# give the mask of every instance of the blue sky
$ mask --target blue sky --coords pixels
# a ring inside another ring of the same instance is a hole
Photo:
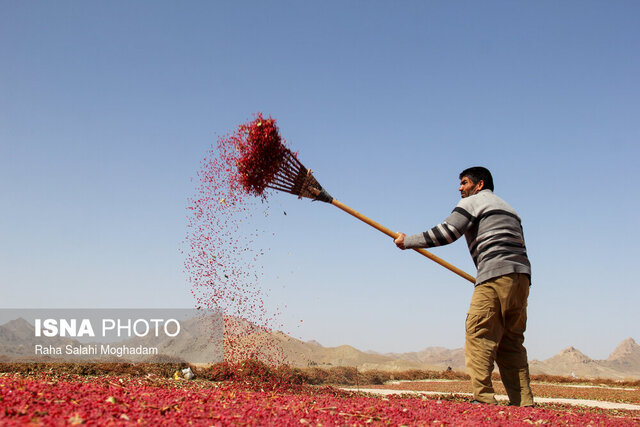
[[[486,165],[494,174],[497,192],[522,216],[533,272],[527,341],[530,358],[546,359],[571,344],[593,358],[605,358],[626,337],[640,338],[638,264],[637,190],[640,95],[639,6],[637,2],[425,2],[335,1],[313,2],[20,2],[0,1],[0,213],[0,296],[2,307],[192,307],[180,249],[186,233],[187,204],[202,157],[217,138],[260,111],[277,119],[283,135],[332,196],[392,229],[409,233],[421,232],[443,220],[458,201],[458,171],[472,165]],[[366,351],[415,351],[429,346],[462,347],[465,314],[472,291],[471,284],[418,255],[397,250],[390,239],[331,206],[276,193],[270,200],[270,215],[246,226],[264,229],[264,288],[269,290],[268,306],[281,309],[286,332],[303,339],[315,339],[328,346],[348,343]],[[464,241],[432,252],[473,274],[474,270]]]

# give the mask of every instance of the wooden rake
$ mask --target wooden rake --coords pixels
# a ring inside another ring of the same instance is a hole
[[[394,239],[398,237],[398,233],[396,233],[358,212],[332,197],[318,182],[313,175],[310,169],[305,168],[293,153],[287,149],[283,160],[274,178],[266,187],[296,195],[300,198],[304,197],[332,204],[337,207]],[[469,274],[423,249],[414,249],[415,251],[446,268],[470,282],[475,283],[475,278]]]

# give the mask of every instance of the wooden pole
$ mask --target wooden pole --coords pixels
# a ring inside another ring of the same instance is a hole
[[[398,234],[365,216],[337,200],[333,199],[331,203],[335,206],[373,227],[392,238],[397,238]],[[415,251],[437,263],[446,268],[465,279],[475,284],[475,278],[469,274],[447,262],[425,250],[426,249],[414,249]]]

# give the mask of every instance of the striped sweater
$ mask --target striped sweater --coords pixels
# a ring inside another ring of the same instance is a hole
[[[514,210],[503,200],[494,194],[491,190],[485,189],[474,195],[462,199],[444,222],[423,233],[405,237],[405,248],[429,248],[452,243],[464,234],[472,257],[477,269],[476,286],[493,278],[512,273],[518,273],[531,274],[530,264],[527,255],[520,218]]]

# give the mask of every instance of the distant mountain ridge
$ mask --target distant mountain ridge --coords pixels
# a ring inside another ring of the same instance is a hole
[[[35,337],[35,327],[23,318],[19,318],[0,325],[0,362],[47,362],[51,361],[62,362],[83,362],[90,361],[113,362],[153,362],[170,361],[198,363],[213,360],[222,360],[222,344],[209,339],[211,335],[208,330],[203,330],[202,319],[198,318],[189,319],[181,323],[182,330],[179,336],[166,339],[155,339],[151,337],[135,337],[115,342],[81,342],[76,339],[56,336],[50,337]],[[158,354],[127,354],[120,356],[116,352],[110,353],[102,353],[103,346],[116,348],[121,347],[155,347]],[[96,347],[96,353],[66,353],[68,346],[77,350],[84,348]],[[59,349],[56,353],[48,351],[49,348]],[[36,352],[36,346],[42,347],[43,351]]]
[[[439,347],[431,347],[415,352],[381,354],[369,351],[362,351],[348,345],[333,347],[325,347],[313,340],[305,342],[278,331],[269,332],[244,321],[242,326],[247,329],[246,339],[250,341],[257,336],[262,338],[255,342],[270,342],[269,348],[282,353],[285,362],[293,366],[302,367],[316,366],[320,367],[353,366],[363,370],[379,370],[396,371],[412,369],[435,370],[444,370],[449,368],[461,372],[465,372],[464,350]],[[543,374],[589,378],[640,379],[640,347],[633,338],[627,338],[619,344],[606,360],[594,360],[572,346],[566,348],[556,355],[543,361],[535,360],[529,361],[531,374]],[[21,352],[33,354],[33,346],[36,341],[33,326],[23,319],[17,319],[0,326],[0,361],[9,361],[11,357]],[[210,354],[216,351],[215,345],[199,336],[187,335],[178,342],[159,343],[159,347],[164,348],[170,344],[186,356],[190,353]],[[79,344],[76,340],[65,338],[58,338],[55,344]],[[132,339],[128,341],[130,345],[144,343],[141,339]]]
[[[276,336],[285,353],[287,364],[300,367],[311,366],[329,367],[334,366],[355,366],[364,370],[374,369],[395,371],[410,369],[443,370],[450,368],[456,371],[465,372],[464,352],[463,348],[449,349],[441,347],[430,347],[417,352],[379,354],[371,351],[362,351],[350,346],[324,347],[316,341],[308,342],[301,341],[277,331]],[[541,374],[590,378],[631,379],[640,379],[640,347],[631,337],[622,342],[606,360],[594,360],[571,346],[545,361],[530,360],[530,370],[532,374]]]
[[[532,374],[541,374],[571,376],[590,378],[610,378],[614,379],[633,378],[640,378],[640,346],[631,338],[627,338],[619,344],[606,360],[593,360],[572,346],[565,349],[556,355],[543,361],[534,360],[530,361],[530,369]]]
[[[337,366],[355,366],[364,370],[376,369],[393,371],[410,369],[443,370],[450,368],[456,371],[465,372],[464,352],[463,348],[449,349],[441,347],[430,347],[417,352],[379,354],[371,351],[364,352],[350,346],[324,347],[315,341],[306,343],[279,332],[282,347],[285,351],[288,363],[295,366],[320,366],[324,367]],[[631,379],[640,379],[640,347],[631,337],[621,343],[606,360],[594,360],[571,346],[552,357],[543,361],[533,360],[529,361],[531,374],[541,374],[590,378]]]
[[[10,321],[3,325],[0,325],[0,361],[9,361],[16,357],[21,357],[27,355],[34,355],[33,349],[36,344],[41,344],[43,341],[35,336],[35,327],[21,317]],[[58,346],[73,345],[79,345],[78,341],[73,339],[60,337],[48,341]]]
[[[464,353],[464,349],[460,348],[451,350],[443,347],[429,347],[417,352],[399,353],[386,353],[387,356],[430,366],[460,370],[464,369],[465,364]]]

